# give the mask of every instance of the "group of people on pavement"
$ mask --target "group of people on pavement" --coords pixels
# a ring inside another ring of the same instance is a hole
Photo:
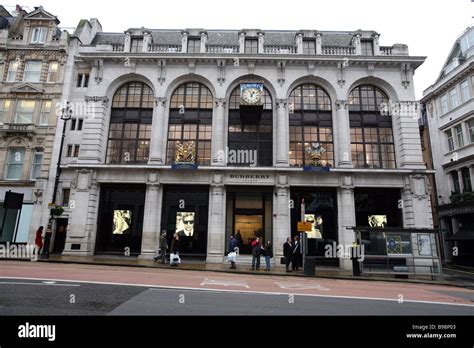
[[[293,242],[289,236],[284,244],[283,251],[285,264],[286,268],[286,272],[291,272],[289,267],[291,262],[292,270],[298,271],[300,266],[302,265],[302,255],[300,250],[300,246],[299,237],[295,235]]]
[[[170,254],[170,266],[177,266],[180,262],[179,254],[180,246],[179,234],[174,232],[173,238],[171,243]],[[167,234],[166,230],[163,230],[159,240],[159,254],[154,257],[156,263],[160,258],[162,264],[166,264],[166,253],[169,247],[168,245]]]
[[[180,237],[178,233],[174,233],[170,249],[168,243],[166,230],[163,230],[159,240],[159,254],[154,257],[156,263],[160,258],[162,264],[166,264],[166,258],[168,247],[170,252],[170,266],[177,266],[181,261],[179,257],[180,245]],[[252,252],[252,259],[251,270],[260,270],[261,256],[264,257],[266,266],[265,271],[271,271],[271,260],[273,257],[273,247],[269,240],[264,246],[258,236],[251,242]],[[302,263],[302,255],[300,249],[299,237],[295,236],[293,240],[289,236],[283,246],[284,261],[286,268],[286,272],[291,272],[290,267],[290,263],[292,266],[292,270],[298,271]],[[240,240],[232,235],[229,240],[228,251],[229,255],[232,253],[238,253],[240,244]],[[235,257],[228,257],[231,264],[230,269],[236,269]]]

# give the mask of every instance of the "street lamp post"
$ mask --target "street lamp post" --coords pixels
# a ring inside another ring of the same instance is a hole
[[[61,115],[60,117],[63,122],[62,136],[61,139],[58,159],[55,179],[52,199],[51,203],[55,205],[56,201],[57,193],[61,171],[61,161],[64,143],[67,122],[72,118],[72,110],[69,102],[66,102],[66,107],[61,109]],[[54,219],[53,211],[54,210],[50,209],[50,215],[49,219],[48,226],[45,236],[45,241],[43,251],[43,256],[47,258],[49,257],[50,242],[52,235],[52,223]]]

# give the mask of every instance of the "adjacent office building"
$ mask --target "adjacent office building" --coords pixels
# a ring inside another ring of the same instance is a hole
[[[61,100],[65,64],[67,60],[68,34],[58,29],[59,19],[40,7],[30,11],[23,10],[19,5],[10,13],[5,7],[0,6],[0,166],[1,170],[0,185],[0,201],[4,201],[6,191],[23,194],[23,203],[21,209],[5,209],[2,203],[0,218],[2,225],[1,242],[27,243],[28,239],[41,224],[47,224],[49,213],[47,206],[51,199],[51,192],[48,188],[54,181],[56,163],[51,162],[57,122],[56,109]],[[51,165],[55,171],[50,171]]]
[[[429,131],[434,168],[436,172],[436,183],[438,195],[440,227],[443,232],[443,240],[446,260],[463,265],[473,265],[474,255],[474,196],[472,185],[474,178],[474,102],[473,97],[474,73],[474,28],[470,27],[457,39],[437,80],[434,84],[424,91],[424,96],[422,100],[425,110],[423,120]]]

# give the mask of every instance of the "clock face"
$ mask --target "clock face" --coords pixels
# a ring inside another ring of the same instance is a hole
[[[259,102],[261,98],[261,91],[255,88],[248,88],[243,91],[242,98],[246,103],[251,104],[255,104]]]

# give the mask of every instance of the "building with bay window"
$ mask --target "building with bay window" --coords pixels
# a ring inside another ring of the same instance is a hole
[[[13,12],[0,5],[0,172],[0,201],[4,201],[6,191],[23,194],[23,204],[21,209],[5,209],[2,202],[0,221],[4,221],[0,242],[8,242],[25,243],[34,239],[27,240],[41,224],[47,225],[49,213],[46,209],[52,197],[52,187],[48,188],[54,181],[56,163],[52,162],[57,120],[56,116],[57,104],[60,104],[68,45],[68,34],[58,29],[59,19],[39,6],[32,11],[25,11],[18,5]]]
[[[436,82],[424,91],[422,102],[424,109],[422,124],[429,132],[429,138],[431,142],[431,152],[434,169],[436,170],[436,180],[439,220],[443,236],[445,259],[463,265],[473,266],[474,244],[474,195],[473,191],[474,173],[474,101],[473,97],[474,75],[474,27],[470,27],[456,40],[445,64]]]
[[[412,75],[426,58],[410,56],[405,45],[380,46],[378,33],[372,31],[330,32],[311,30],[287,31],[186,29],[181,31],[167,30],[130,29],[122,33],[105,33],[96,19],[81,22],[71,39],[64,94],[83,123],[81,131],[67,131],[65,145],[78,146],[78,153],[68,157],[65,147],[60,187],[72,203],[65,213],[68,224],[64,255],[122,254],[128,250],[132,255],[150,259],[155,253],[160,232],[166,229],[169,239],[175,232],[181,235],[183,257],[193,257],[209,263],[224,263],[229,237],[234,234],[240,242],[240,262],[250,262],[249,241],[256,237],[273,242],[276,260],[282,255],[286,237],[298,235],[297,224],[302,215],[314,225],[314,237],[309,242],[311,251],[320,255],[326,244],[334,242],[350,246],[355,240],[354,226],[370,226],[374,217],[380,218],[384,226],[398,228],[432,228],[432,221],[426,168],[422,158],[417,112],[402,112],[416,108]],[[332,259],[326,263],[349,269],[352,265],[349,259]]]

